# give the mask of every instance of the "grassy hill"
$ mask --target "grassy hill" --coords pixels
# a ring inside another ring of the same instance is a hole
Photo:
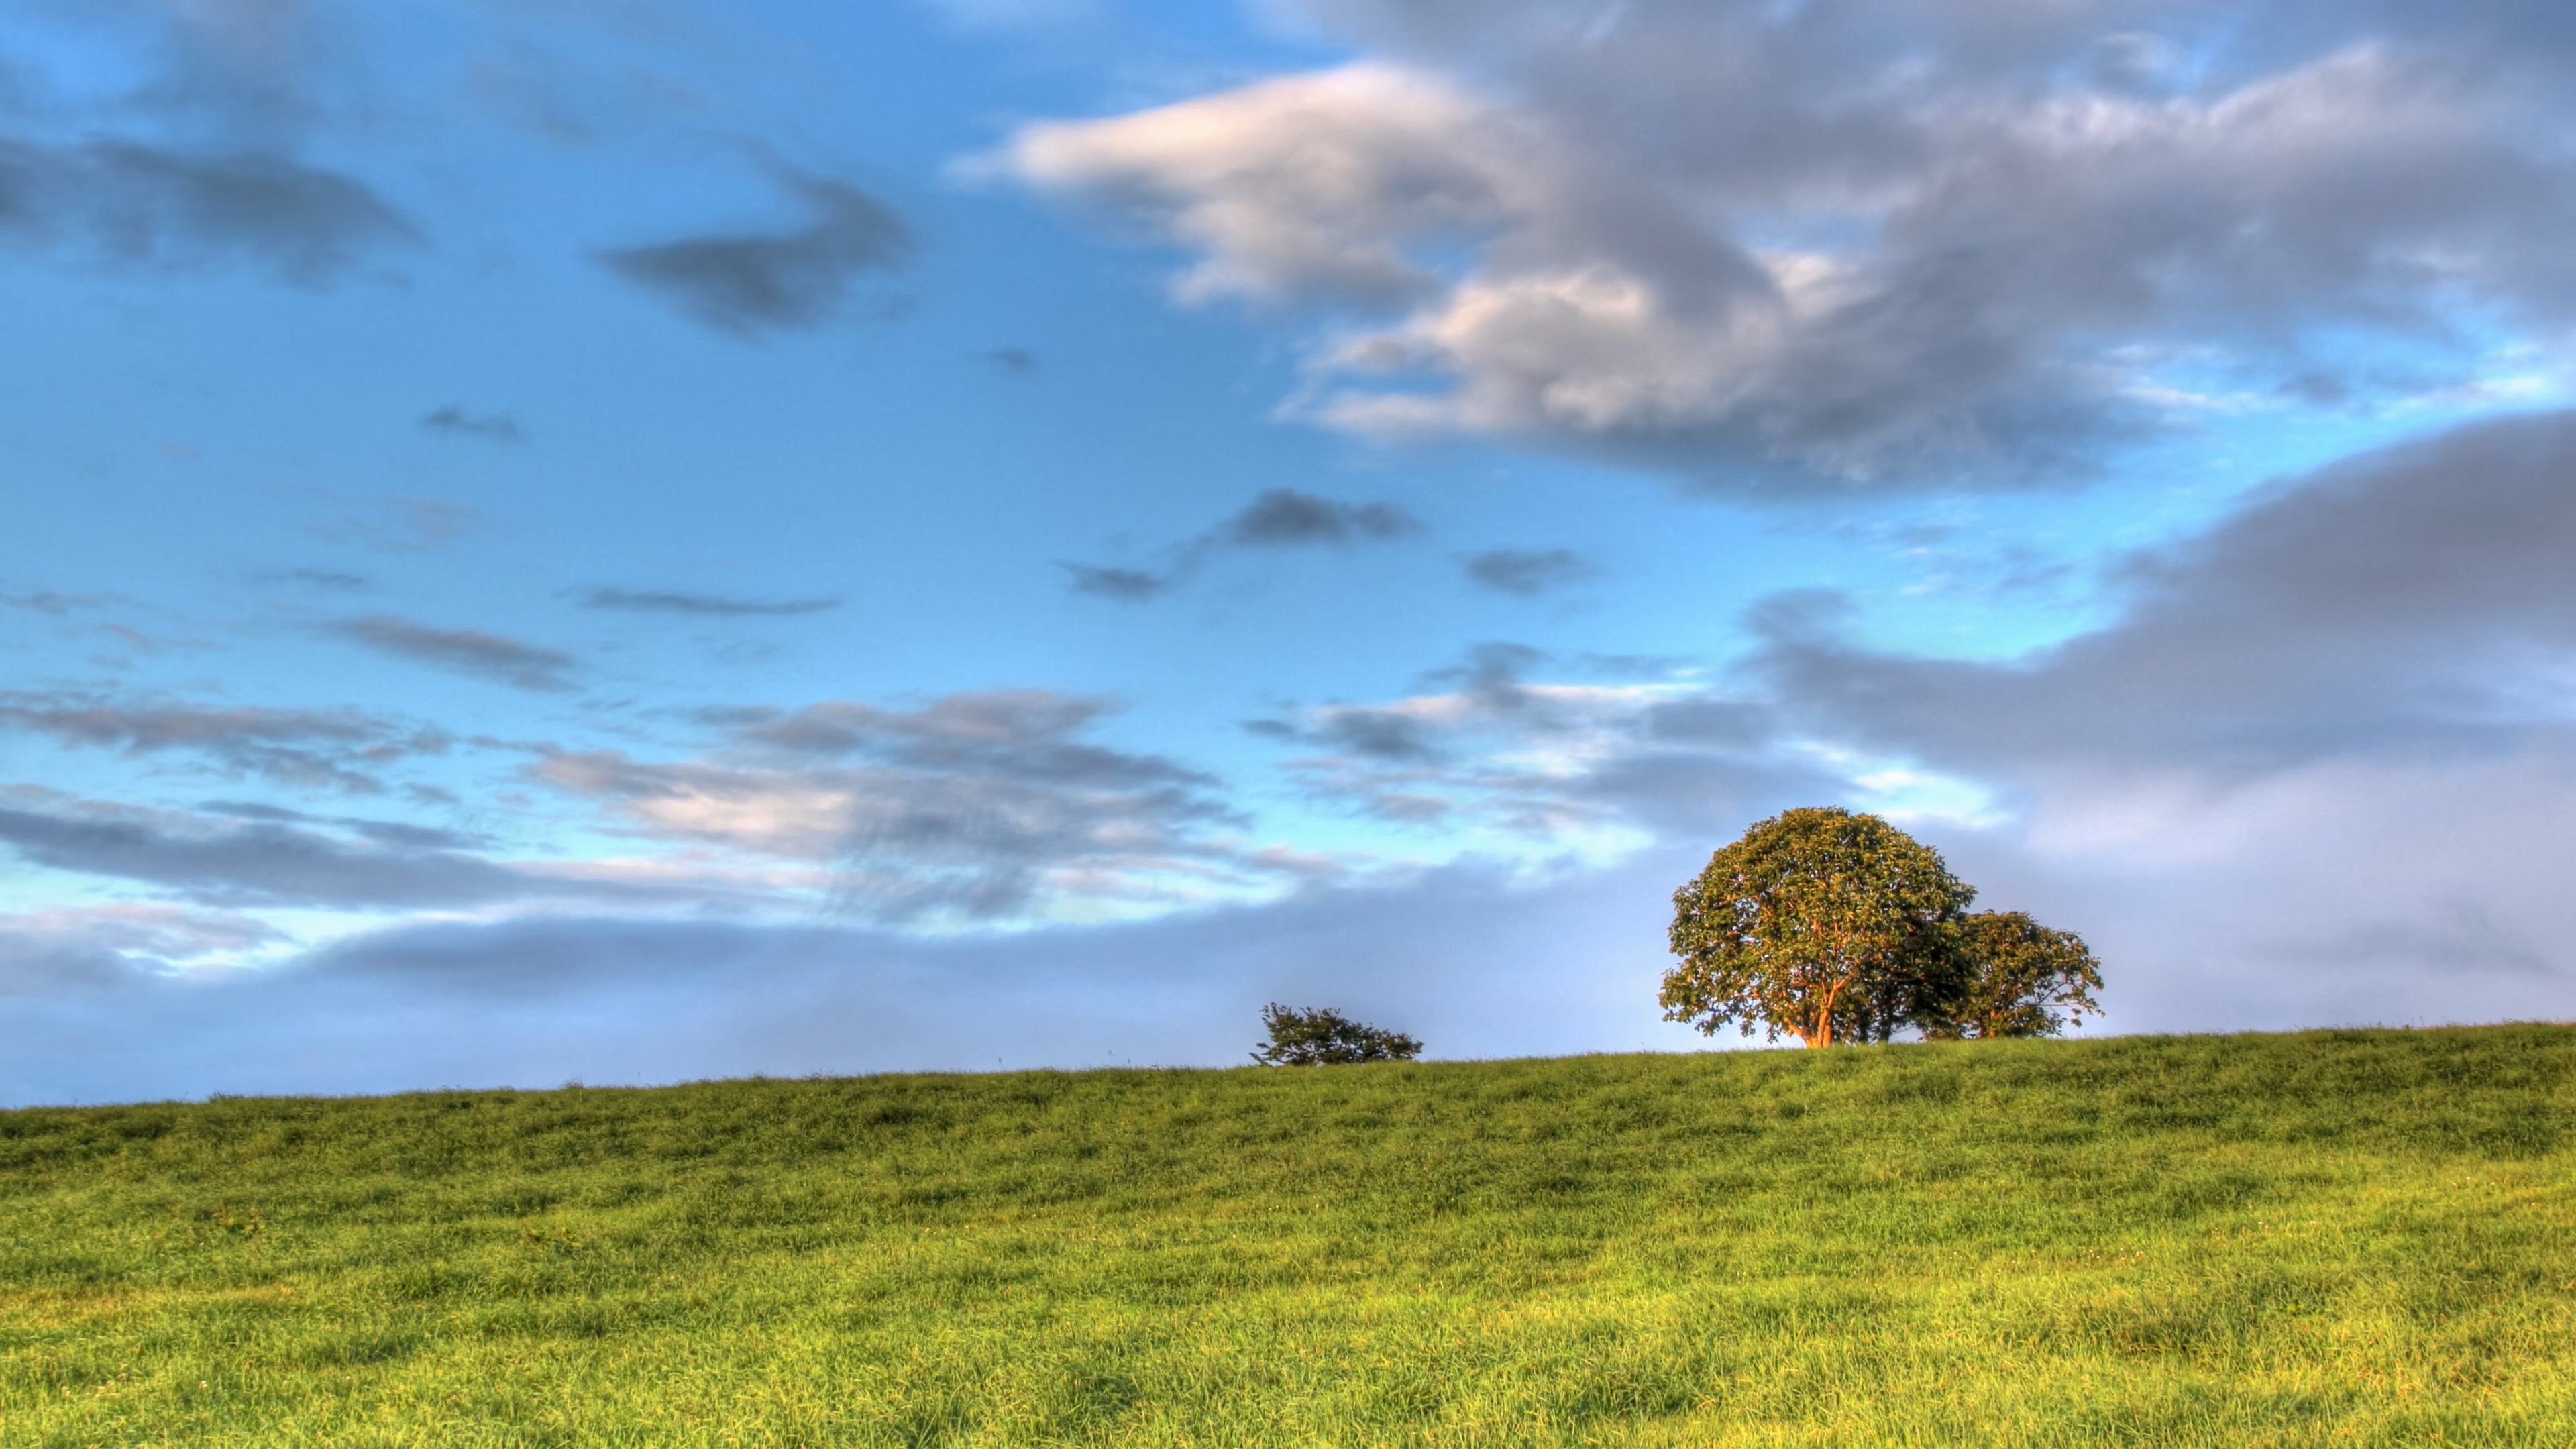
[[[2576,1445],[2576,1028],[2519,1028],[1957,1045],[1288,1070],[1124,1071],[713,1083],[655,1090],[474,1092],[0,1112],[0,1443],[256,1445],[1557,1445]]]

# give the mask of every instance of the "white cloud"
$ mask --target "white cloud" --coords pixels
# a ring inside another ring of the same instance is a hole
[[[981,167],[1109,205],[1204,253],[1173,281],[1176,296],[1188,302],[1238,294],[1268,301],[1314,294],[1374,304],[1397,300],[1436,288],[1437,278],[1407,256],[1408,247],[1487,231],[1528,206],[1529,167],[1512,155],[1518,138],[1505,117],[1431,77],[1400,69],[1364,65],[1261,83],[1124,117],[1026,126]]]
[[[2225,360],[2259,397],[2312,370],[2305,343],[2318,328],[2373,330],[2458,367],[2451,325],[2464,308],[2548,332],[2576,316],[2576,269],[2548,239],[2576,220],[2576,167],[2563,147],[2570,90],[2551,60],[2466,53],[2443,37],[2377,35],[2360,14],[2336,33],[2302,33],[2282,19],[2265,64],[2201,65],[2216,38],[2124,30],[2122,8],[2013,26],[1968,0],[1927,7],[1888,2],[1843,17],[1639,4],[1588,43],[1522,7],[1448,20],[1364,4],[1319,7],[1372,57],[1105,119],[1030,124],[983,166],[1116,217],[1186,251],[1175,297],[1312,305],[1310,380],[1287,411],[1370,437],[1466,434],[1615,457],[1729,488],[2027,483],[2080,477],[2118,439],[2205,412],[2204,397],[2155,375],[2153,358],[2186,349]],[[2094,65],[2110,52],[2158,64]]]
[[[534,781],[604,808],[618,831],[651,840],[814,870],[823,882],[818,894],[834,912],[923,929],[1110,918],[1275,894],[1300,874],[1240,837],[1246,824],[1225,801],[1216,781],[1160,757],[1116,751],[1085,738],[1108,707],[1099,701],[1029,690],[951,695],[911,711],[834,700],[793,711],[736,711],[722,746],[700,758],[643,761],[618,751],[554,752],[529,768]]]

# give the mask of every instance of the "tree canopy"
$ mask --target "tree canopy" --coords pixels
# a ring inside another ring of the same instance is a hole
[[[1811,1047],[1887,1034],[1902,1023],[1933,1014],[1960,989],[1953,943],[1944,929],[1973,900],[1974,890],[1951,873],[1940,855],[1877,816],[1824,807],[1791,810],[1755,825],[1740,840],[1715,852],[1703,873],[1677,890],[1669,945],[1681,962],[1665,976],[1660,997],[1668,1019],[1689,1022],[1707,1035],[1732,1022],[1748,1036],[1759,1024],[1774,1041],[1785,1031]]]
[[[2023,912],[1985,912],[1965,916],[1950,928],[1964,967],[1958,992],[1935,1018],[1918,1022],[1927,1038],[1967,1039],[2053,1035],[2089,1013],[2099,1015],[2101,1008],[2091,993],[2101,989],[2100,963],[2079,935],[2042,926]]]
[[[1414,1059],[1424,1044],[1411,1036],[1355,1022],[1328,1008],[1295,1009],[1273,1002],[1262,1010],[1268,1040],[1252,1053],[1254,1061],[1266,1065],[1316,1065]]]

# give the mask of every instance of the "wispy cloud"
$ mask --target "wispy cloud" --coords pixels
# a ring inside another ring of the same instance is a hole
[[[1158,569],[1060,562],[1076,592],[1123,602],[1142,602],[1160,596],[1187,580],[1215,557],[1227,551],[1335,547],[1400,540],[1422,535],[1426,528],[1415,515],[1395,504],[1384,502],[1352,503],[1286,489],[1266,490],[1239,512],[1165,551],[1166,562]]]
[[[168,962],[249,951],[292,940],[292,936],[253,916],[154,902],[122,902],[102,905],[52,908],[0,917],[0,933],[49,939],[56,944],[76,944]]]
[[[1464,1058],[1636,1047],[1642,1038],[1687,1047],[1682,1029],[1638,1023],[1634,965],[1659,951],[1659,924],[1624,907],[1670,888],[1658,871],[1538,884],[1488,871],[1448,871],[1390,887],[1320,887],[1280,902],[1079,930],[972,933],[930,939],[863,927],[545,913],[495,921],[405,921],[227,981],[164,982],[107,959],[65,960],[58,984],[34,985],[16,1006],[11,1076],[0,1080],[0,1103],[202,1096],[211,1092],[363,1092],[455,1085],[655,1082],[785,1072],[1091,1065],[1113,1060],[1239,1063],[1269,999],[1323,1000],[1427,1035],[1436,1053]],[[127,992],[108,1028],[90,1001],[100,988]],[[0,918],[0,963],[18,955]]]
[[[54,811],[0,805],[0,839],[33,865],[160,886],[198,903],[337,910],[458,908],[549,894],[600,894],[528,875],[468,853],[376,844],[270,822],[237,823],[119,809],[92,802]]]
[[[826,612],[841,607],[845,601],[837,596],[794,599],[765,599],[665,590],[637,590],[597,587],[583,591],[580,597],[583,607],[596,610],[686,615],[721,618],[744,617],[786,617]]]
[[[474,630],[438,628],[386,614],[335,622],[328,631],[377,652],[530,691],[561,692],[575,688],[566,675],[577,663],[569,654]]]
[[[794,710],[721,710],[724,747],[698,758],[654,762],[611,750],[554,752],[529,768],[531,780],[616,811],[627,830],[654,839],[811,864],[828,870],[835,907],[871,920],[915,925],[976,924],[1108,914],[1243,896],[1275,888],[1285,868],[1231,838],[1245,824],[1212,778],[1162,756],[1116,750],[1086,737],[1111,710],[1105,701],[1037,691],[999,691],[948,696],[913,710],[834,701]]]
[[[1178,582],[1176,575],[1136,569],[1060,562],[1058,566],[1068,574],[1071,586],[1076,592],[1123,602],[1143,602],[1162,595]]]
[[[114,595],[66,594],[48,588],[23,592],[0,592],[0,606],[61,618],[77,610],[95,608],[121,601]]]
[[[348,176],[311,166],[281,154],[253,152],[196,153],[129,140],[96,140],[61,146],[0,137],[0,244],[124,267],[187,269],[241,260],[297,286],[320,287],[335,282],[365,257],[422,239],[412,223],[366,185]]]
[[[600,250],[594,258],[612,273],[676,306],[686,315],[718,331],[747,340],[782,331],[812,330],[840,318],[856,278],[901,268],[915,249],[911,230],[889,206],[855,186],[772,165],[770,172],[809,214],[804,224],[776,231],[707,234],[668,242]]]
[[[1630,850],[1666,834],[1706,830],[1751,805],[1808,792],[1830,797],[1842,786],[1784,748],[1775,712],[1759,698],[1722,695],[1703,683],[1672,679],[1619,683],[1561,682],[1567,673],[1596,673],[1596,660],[1558,659],[1523,645],[1498,642],[1476,646],[1460,663],[1425,673],[1413,694],[1386,701],[1309,705],[1248,723],[1252,733],[1307,751],[1288,762],[1288,771],[1317,800],[1392,824],[1435,829],[1446,838],[1476,838],[1506,853],[1548,855],[1591,842]]]
[[[1284,489],[1264,491],[1248,507],[1214,531],[1212,540],[1250,548],[1345,544],[1356,541],[1384,541],[1423,533],[1421,522],[1403,508],[1387,503],[1352,504]]]
[[[292,568],[263,572],[257,576],[260,580],[294,584],[340,593],[364,592],[372,587],[372,580],[364,575],[348,571],[307,568]]]
[[[283,825],[303,825],[342,830],[379,845],[412,849],[461,851],[481,849],[491,842],[479,835],[410,823],[362,817],[320,815],[259,802],[213,800],[204,802],[197,808],[206,815]]]
[[[515,416],[505,413],[474,413],[457,404],[443,405],[422,416],[418,424],[425,430],[444,435],[476,438],[498,443],[513,444],[526,441],[526,430]]]
[[[194,755],[219,772],[297,786],[380,794],[387,788],[377,772],[408,758],[446,754],[453,742],[445,730],[406,724],[361,712],[121,702],[81,693],[0,693],[0,725],[40,733],[71,747],[115,750],[128,756]]]
[[[1493,550],[1474,554],[1461,562],[1467,577],[1482,588],[1523,597],[1535,597],[1596,577],[1598,566],[1572,550],[1559,548],[1540,550]]]

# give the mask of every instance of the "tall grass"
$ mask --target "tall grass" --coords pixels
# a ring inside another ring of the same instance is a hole
[[[2576,1029],[2519,1027],[1229,1071],[1112,1071],[711,1083],[664,1089],[445,1093],[0,1112],[0,1442],[12,1445],[2512,1445],[2576,1445]]]

